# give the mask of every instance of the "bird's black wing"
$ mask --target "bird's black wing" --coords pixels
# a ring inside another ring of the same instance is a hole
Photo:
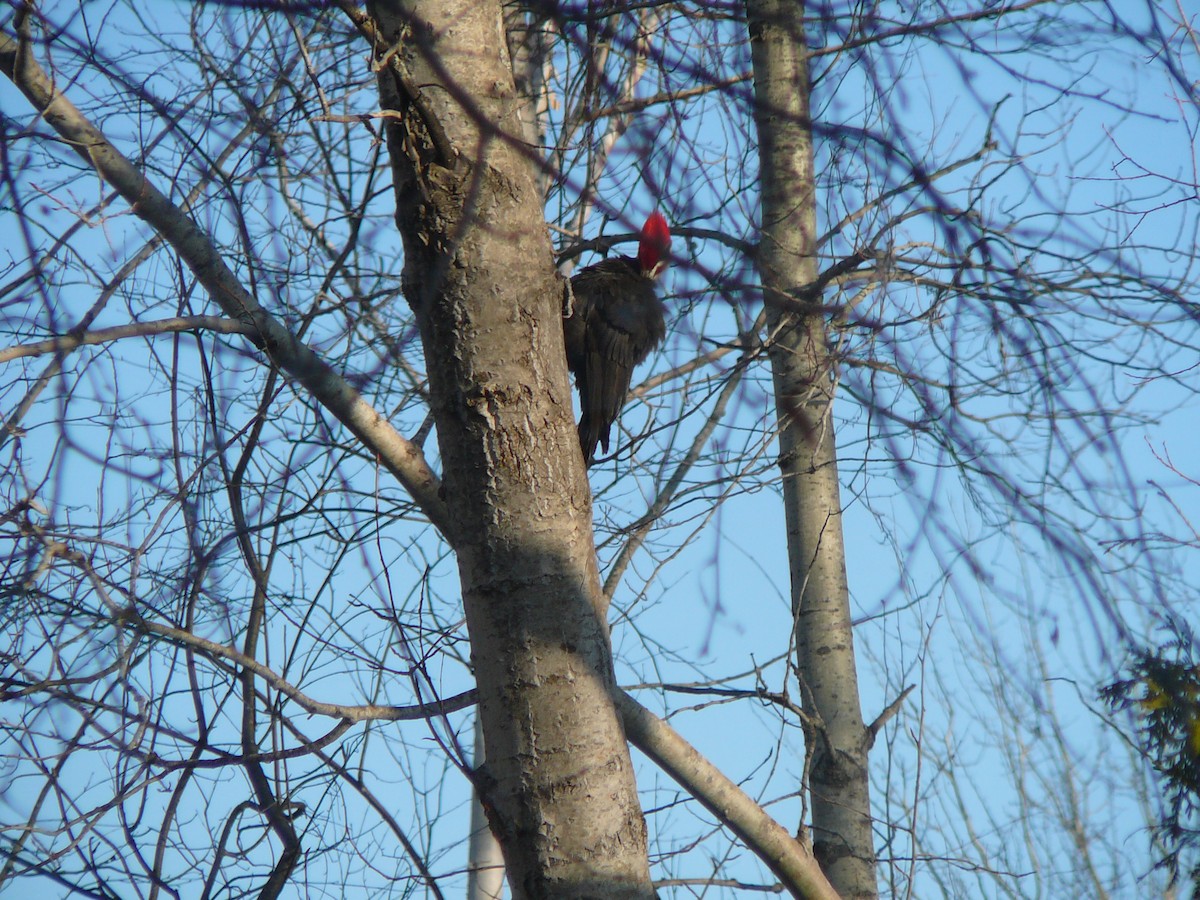
[[[609,259],[579,272],[571,281],[576,307],[564,324],[569,366],[575,374],[581,400],[580,440],[585,458],[590,465],[598,442],[608,452],[611,426],[623,407],[634,369],[665,336],[665,322],[661,305],[656,296],[654,282],[641,274],[633,260],[621,257]]]

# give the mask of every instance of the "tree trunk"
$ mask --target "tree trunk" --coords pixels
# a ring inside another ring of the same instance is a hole
[[[592,536],[590,493],[574,427],[561,324],[562,283],[555,271],[540,197],[519,142],[522,135],[499,3],[474,0],[380,0],[369,7],[382,33],[380,85],[384,109],[396,111],[386,127],[397,197],[397,221],[405,244],[404,288],[420,327],[442,462],[446,503],[451,526],[472,650],[488,758],[475,783],[504,852],[513,897],[652,898],[645,830],[625,737],[611,700],[612,660]]]
[[[478,791],[473,791],[470,822],[471,831],[468,843],[468,877],[467,900],[501,900],[503,894],[504,870],[502,851],[488,824],[485,810],[480,799]],[[486,758],[481,719],[476,715],[474,722],[474,749],[473,764],[478,770]]]
[[[863,725],[857,687],[844,552],[835,437],[831,415],[835,383],[821,298],[810,290],[817,280],[815,187],[807,53],[803,26],[804,4],[786,0],[747,0],[747,18],[752,46],[762,191],[762,232],[758,260],[768,314],[771,360],[780,436],[780,465],[785,506],[798,674],[809,723],[805,723],[814,854],[836,890],[846,898],[876,897],[875,863],[869,801],[867,759],[869,732]]]

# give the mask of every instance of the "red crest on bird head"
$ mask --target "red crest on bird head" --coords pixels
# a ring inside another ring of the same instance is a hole
[[[638,263],[643,274],[651,278],[657,277],[667,265],[666,255],[671,242],[671,237],[667,222],[662,213],[654,212],[648,217],[641,231],[638,255]]]

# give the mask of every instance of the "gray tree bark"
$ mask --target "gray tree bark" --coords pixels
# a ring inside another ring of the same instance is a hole
[[[847,899],[876,897],[875,860],[869,802],[867,758],[871,735],[862,720],[857,684],[844,551],[835,436],[832,421],[835,375],[820,295],[810,287],[817,284],[815,181],[807,52],[803,22],[805,4],[787,0],[747,0],[747,17],[752,47],[762,192],[762,233],[758,259],[768,316],[771,361],[779,429],[781,477],[785,507],[798,675],[808,721],[805,725],[813,853],[836,890]]]
[[[475,782],[503,850],[514,897],[651,898],[646,835],[625,737],[611,699],[614,676],[593,540],[589,489],[575,432],[561,327],[562,283],[555,270],[540,196],[520,140],[522,134],[500,3],[474,0],[379,1],[369,7],[379,27],[377,54],[383,107],[394,112],[386,130],[397,197],[397,222],[405,244],[404,287],[420,327],[443,468],[444,491],[459,568],[488,759]]]

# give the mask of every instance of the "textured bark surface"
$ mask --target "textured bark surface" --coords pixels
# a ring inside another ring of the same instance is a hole
[[[752,45],[762,187],[763,220],[759,262],[773,342],[770,352],[780,432],[780,464],[785,505],[798,667],[804,705],[812,723],[806,729],[810,765],[808,774],[814,854],[834,887],[846,898],[869,898],[877,895],[867,773],[868,732],[862,721],[855,666],[844,552],[835,437],[831,413],[835,384],[821,299],[808,291],[817,280],[815,191],[807,57],[803,25],[804,5],[787,0],[747,0],[747,17]]]
[[[611,700],[612,664],[593,543],[589,487],[576,442],[561,325],[562,284],[555,271],[539,193],[518,143],[521,133],[499,2],[439,0],[432,2],[376,2],[369,6],[389,50],[379,78],[384,107],[396,111],[387,128],[397,199],[397,221],[405,243],[404,289],[420,325],[443,467],[443,485],[460,572],[487,751],[487,765],[476,780],[492,826],[504,850],[511,890],[516,897],[654,897],[647,862],[646,834],[625,739]]]

